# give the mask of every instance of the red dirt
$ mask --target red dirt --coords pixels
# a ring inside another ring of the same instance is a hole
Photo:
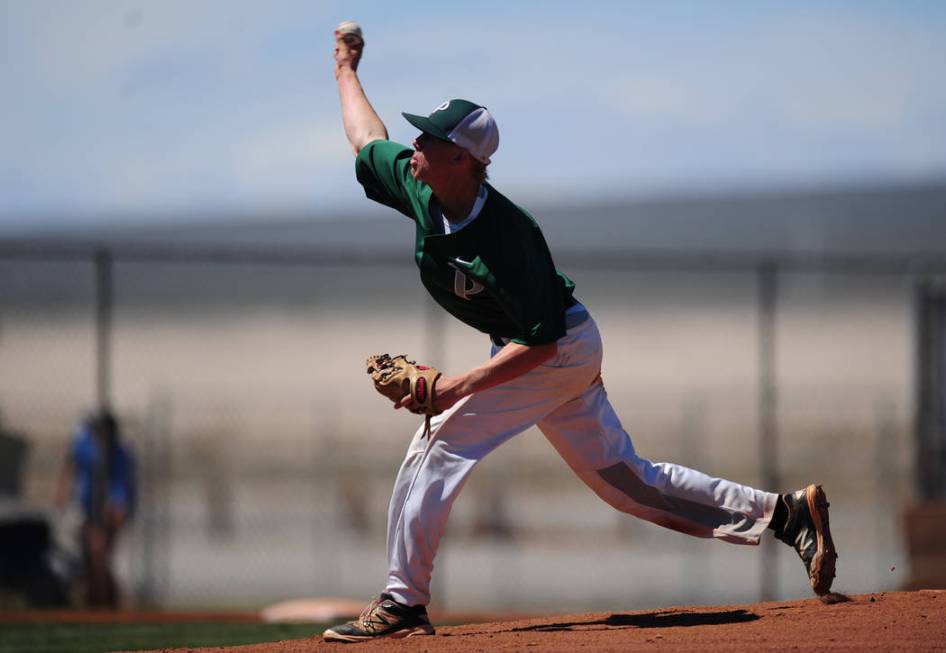
[[[515,621],[438,628],[437,636],[401,640],[382,640],[355,645],[360,652],[381,651],[444,653],[464,651],[612,651],[621,653],[659,650],[707,653],[749,650],[786,652],[803,651],[946,651],[946,590],[922,590],[914,592],[892,592],[851,596],[849,601],[823,602],[817,599],[782,601],[742,605],[669,608],[659,610],[551,616]],[[197,653],[289,653],[343,650],[344,644],[326,644],[317,638],[263,644],[209,649],[177,649]]]

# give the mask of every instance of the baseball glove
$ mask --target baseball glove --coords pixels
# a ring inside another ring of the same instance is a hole
[[[398,402],[409,394],[417,408],[411,411],[427,415],[425,436],[429,434],[430,426],[430,417],[440,413],[435,406],[436,395],[435,384],[441,373],[435,368],[418,364],[402,355],[392,357],[386,353],[370,356],[367,360],[367,372],[371,377],[377,391],[394,402]]]

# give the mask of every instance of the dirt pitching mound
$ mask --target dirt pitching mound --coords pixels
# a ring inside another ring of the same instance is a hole
[[[511,651],[572,652],[578,650],[607,652],[670,651],[709,653],[747,650],[787,652],[798,651],[946,651],[946,590],[924,590],[913,592],[893,592],[850,596],[836,595],[825,601],[816,599],[722,606],[679,607],[648,611],[623,611],[578,615],[548,616],[518,621],[478,624],[438,628],[436,636],[394,640],[382,640],[350,645],[325,643],[316,638],[244,646],[207,649],[181,649],[196,653],[291,653],[350,650],[441,653],[467,651]]]

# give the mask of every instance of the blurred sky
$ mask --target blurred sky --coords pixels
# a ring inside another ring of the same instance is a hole
[[[365,208],[367,201],[354,180],[351,154],[342,130],[332,64],[333,27],[344,18],[361,22],[368,43],[360,72],[369,97],[395,139],[408,143],[415,133],[398,112],[427,113],[447,98],[465,97],[487,105],[499,121],[502,142],[490,171],[495,184],[517,201],[550,203],[559,200],[664,193],[946,177],[946,2],[893,1],[533,2],[342,2],[234,0],[221,1],[0,0],[0,234],[62,224],[155,222],[186,217],[287,211],[326,216]]]

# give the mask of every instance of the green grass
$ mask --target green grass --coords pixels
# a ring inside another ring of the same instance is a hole
[[[315,624],[211,623],[131,624],[72,624],[33,623],[29,624],[0,624],[0,653],[96,653],[171,648],[239,645],[293,639],[302,639],[321,633],[325,626]]]

